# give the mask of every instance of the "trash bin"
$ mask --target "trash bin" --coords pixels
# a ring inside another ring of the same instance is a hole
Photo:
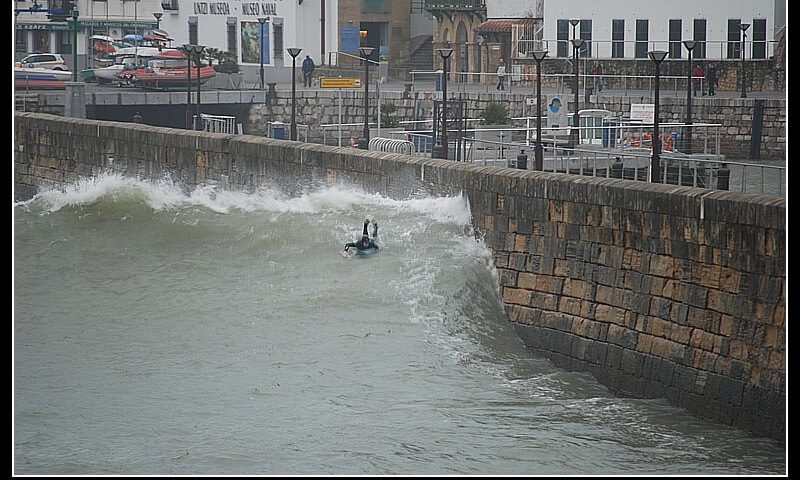
[[[602,147],[612,148],[616,146],[617,126],[619,123],[617,119],[612,117],[604,117],[602,121],[603,130],[602,133]]]
[[[435,80],[435,91],[442,91],[443,87],[443,70],[438,70],[436,71]]]
[[[285,124],[282,122],[273,122],[272,125],[272,138],[277,139],[285,139]]]

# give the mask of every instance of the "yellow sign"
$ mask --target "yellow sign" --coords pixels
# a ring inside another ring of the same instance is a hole
[[[361,88],[361,79],[359,78],[326,77],[320,77],[319,82],[319,86],[322,88]]]

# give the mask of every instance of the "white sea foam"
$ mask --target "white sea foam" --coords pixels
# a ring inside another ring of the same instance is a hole
[[[263,187],[253,192],[222,189],[214,185],[204,185],[187,192],[168,179],[157,181],[137,179],[116,174],[105,174],[87,179],[83,179],[65,186],[61,189],[50,189],[37,193],[32,199],[15,204],[30,210],[46,213],[58,211],[67,206],[89,205],[105,198],[131,198],[140,200],[155,210],[163,210],[185,206],[200,206],[219,213],[266,211],[276,213],[325,213],[350,211],[358,206],[382,207],[402,213],[413,213],[420,214],[437,222],[468,226],[472,223],[469,206],[465,196],[435,197],[401,200],[392,199],[351,187],[336,186],[319,188],[296,196],[289,196],[275,188]]]

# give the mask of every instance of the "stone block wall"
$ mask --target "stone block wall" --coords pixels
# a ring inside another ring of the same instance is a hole
[[[692,97],[692,115],[694,123],[707,123],[724,125],[719,131],[721,152],[726,158],[742,160],[749,158],[754,106],[754,98]],[[333,144],[337,141],[338,129],[327,128],[327,134],[323,137],[321,125],[339,123],[339,102],[336,91],[303,91],[296,94],[296,122],[301,125],[308,125],[310,142]],[[765,99],[759,156],[764,159],[783,159],[786,154],[786,101],[781,99]],[[479,119],[489,102],[500,102],[508,104],[510,117],[534,116],[535,112],[526,103],[527,94],[465,93],[460,96],[465,101],[467,118]],[[273,103],[253,105],[243,131],[250,134],[263,135],[268,133],[270,121],[282,121],[289,124],[291,116],[291,95],[281,92]],[[391,116],[399,122],[431,117],[433,102],[430,94],[405,96],[400,92],[382,92],[382,104],[392,103],[398,110]],[[363,128],[363,91],[344,91],[342,95],[342,123],[354,123],[350,128],[345,127],[343,145],[350,136],[359,137]],[[596,108],[609,110],[618,116],[629,116],[631,103],[653,103],[653,95],[602,95],[595,96],[593,102],[587,103],[581,98],[581,108]],[[686,96],[682,93],[678,96],[662,90],[660,97],[661,123],[680,122],[685,120]],[[371,92],[370,111],[371,135],[376,137],[377,97]],[[560,97],[566,101],[568,110],[573,111],[574,95],[564,94]],[[709,146],[716,144],[716,130],[709,128]],[[382,136],[391,137],[384,124]],[[300,128],[300,139],[304,138],[305,129]],[[694,135],[696,140],[701,131]]]
[[[663,397],[697,415],[785,441],[786,375],[786,212],[784,199],[687,187],[480,166],[457,162],[261,138],[160,128],[143,125],[71,119],[42,114],[22,113],[15,116],[15,191],[18,201],[31,196],[39,187],[59,185],[108,170],[144,178],[161,179],[166,173],[188,189],[211,182],[242,190],[268,184],[289,191],[313,184],[350,183],[397,199],[416,193],[468,195],[475,231],[492,251],[506,315],[528,347],[566,368],[588,371],[615,393],[639,397]]]

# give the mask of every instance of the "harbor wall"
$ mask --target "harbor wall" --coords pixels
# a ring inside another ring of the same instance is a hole
[[[166,175],[187,189],[210,183],[245,191],[266,185],[293,191],[312,185],[350,184],[397,199],[416,194],[465,195],[469,201],[475,234],[484,241],[493,256],[506,316],[529,348],[564,368],[589,372],[616,394],[644,398],[664,398],[696,415],[785,442],[786,426],[786,206],[782,198],[631,181],[520,170],[270,139],[255,136],[218,134],[18,112],[14,117],[15,199],[28,199],[40,189],[54,187],[109,171],[147,179],[163,179]]]

